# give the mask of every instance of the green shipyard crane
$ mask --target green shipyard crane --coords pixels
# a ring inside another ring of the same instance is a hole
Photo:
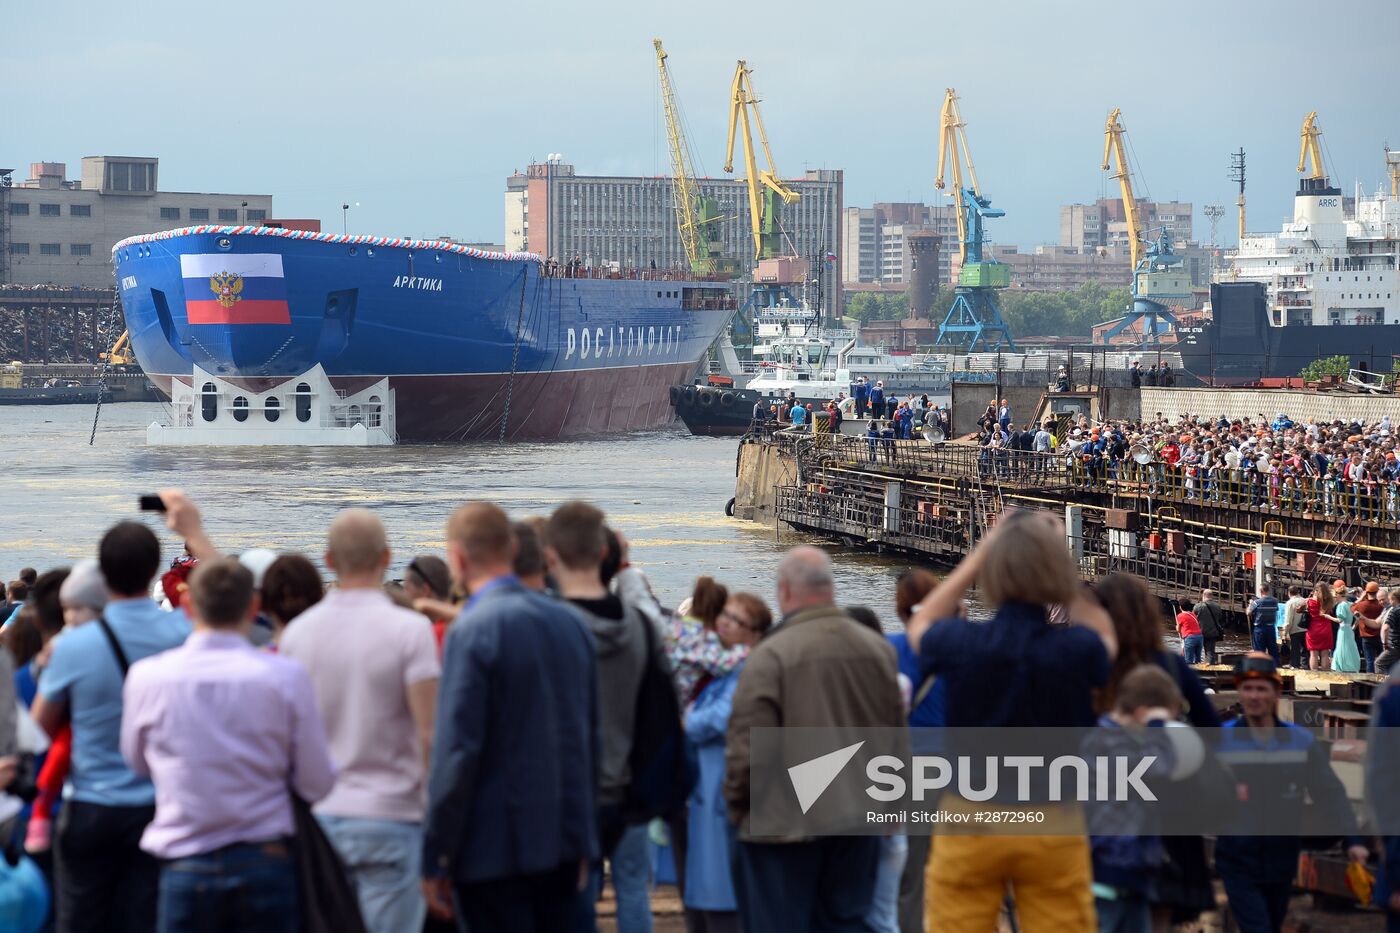
[[[744,60],[739,60],[732,83],[725,173],[732,173],[736,136],[741,128],[755,262],[776,257],[782,254],[781,205],[797,203],[801,196],[780,178],[775,165],[758,105],[760,99],[753,86],[751,71]],[[767,165],[764,171],[757,170],[755,149],[750,124],[757,128]]]
[[[1001,315],[995,292],[1009,286],[1009,266],[989,258],[983,224],[985,219],[1004,216],[1004,210],[992,208],[990,200],[982,195],[970,154],[955,90],[947,88],[941,114],[938,171],[935,188],[945,189],[945,171],[950,175],[957,219],[960,268],[953,302],[939,328],[937,344],[956,346],[968,351],[1005,349],[1016,353],[1015,344]],[[963,176],[964,163],[967,171],[966,185]]]
[[[715,199],[701,194],[693,166],[693,162],[667,65],[667,54],[659,37],[653,40],[656,54],[662,101],[666,119],[673,174],[672,190],[680,238],[692,273],[698,276],[709,276],[719,271],[719,256],[722,248],[718,206]]]

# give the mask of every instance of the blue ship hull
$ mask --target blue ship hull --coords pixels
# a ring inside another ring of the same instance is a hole
[[[114,248],[114,262],[124,313],[136,356],[152,381],[169,395],[172,380],[191,381],[194,366],[253,391],[263,391],[321,365],[336,388],[352,393],[386,376],[395,392],[399,438],[412,441],[457,441],[499,437],[503,420],[508,438],[542,439],[654,427],[672,420],[668,386],[686,381],[731,316],[733,300],[722,285],[655,278],[598,278],[549,276],[536,256],[486,252],[443,242],[343,236],[254,227],[195,227],[128,239]],[[254,268],[244,281],[216,271]]]

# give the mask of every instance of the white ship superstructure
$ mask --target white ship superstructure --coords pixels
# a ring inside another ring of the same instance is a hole
[[[1383,193],[1346,199],[1337,188],[1304,180],[1296,197],[1293,218],[1276,233],[1244,235],[1230,266],[1217,276],[1219,281],[1258,281],[1268,286],[1269,322],[1273,327],[1400,324],[1400,272],[1397,268],[1397,248],[1400,244],[1400,201]]]

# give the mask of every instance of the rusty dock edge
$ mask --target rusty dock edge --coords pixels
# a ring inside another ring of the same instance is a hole
[[[1400,500],[1394,487],[1315,484],[1277,491],[1253,475],[1220,470],[1192,473],[1160,463],[1087,464],[1061,453],[995,452],[959,442],[939,444],[838,435],[798,433],[790,429],[742,438],[738,451],[734,515],[739,518],[835,540],[852,547],[906,555],[939,564],[955,564],[1009,507],[1048,510],[1064,517],[1068,542],[1087,580],[1122,571],[1140,576],[1156,594],[1168,598],[1195,597],[1203,587],[1215,589],[1222,606],[1239,612],[1262,582],[1284,587],[1341,577],[1354,586],[1365,580],[1400,581]]]

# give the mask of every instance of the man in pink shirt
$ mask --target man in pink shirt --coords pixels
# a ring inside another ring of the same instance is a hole
[[[317,816],[348,867],[369,933],[399,933],[421,929],[427,908],[419,885],[426,765],[431,749],[439,660],[432,627],[424,615],[396,606],[381,588],[391,558],[383,525],[371,511],[349,508],[331,524],[325,561],[339,581],[325,598],[291,622],[280,640],[280,652],[304,665],[314,687],[318,707],[339,772],[334,789],[316,808]]]
[[[326,796],[334,782],[334,772],[310,683],[299,663],[253,648],[247,637],[258,610],[251,572],[232,559],[218,558],[201,564],[190,579],[189,603],[195,630],[181,646],[132,664],[124,686],[120,749],[134,773],[150,778],[155,788],[155,816],[142,833],[141,849],[161,860],[158,912],[162,931],[200,930],[209,916],[223,917],[228,927],[269,933],[296,930],[298,910],[295,867],[288,848],[293,831],[292,791],[311,802]]]

